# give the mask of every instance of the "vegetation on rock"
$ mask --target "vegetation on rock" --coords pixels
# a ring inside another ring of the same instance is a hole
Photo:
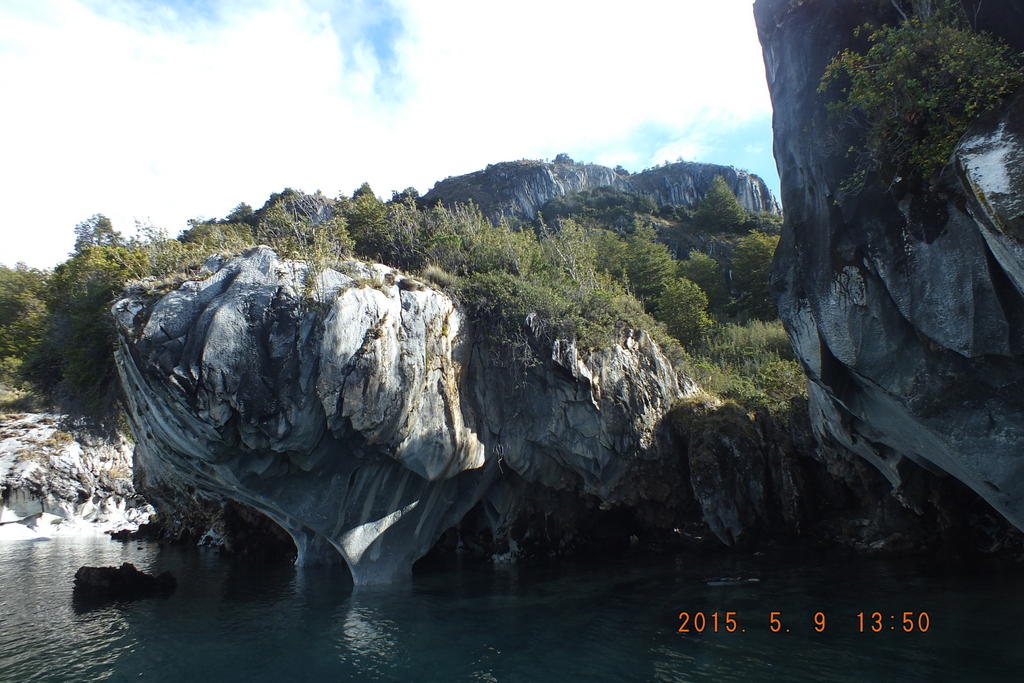
[[[258,210],[241,203],[224,219],[195,219],[177,239],[152,226],[140,225],[137,238],[127,239],[104,216],[96,215],[76,227],[76,249],[52,274],[20,269],[0,271],[0,297],[12,298],[11,312],[31,309],[33,313],[0,320],[0,343],[6,368],[70,410],[111,422],[117,411],[109,307],[128,284],[136,294],[159,296],[199,273],[210,255],[235,253],[265,243],[285,257],[306,260],[311,277],[352,257],[385,263],[423,278],[461,300],[478,328],[493,360],[505,366],[531,366],[550,356],[550,343],[557,338],[575,339],[584,349],[609,345],[621,329],[646,329],[681,366],[716,368],[715,373],[736,376],[715,381],[722,393],[752,406],[782,406],[761,379],[742,376],[748,369],[736,354],[710,355],[714,339],[729,339],[758,320],[775,317],[767,296],[767,275],[777,237],[748,229],[764,223],[772,232],[775,222],[748,217],[721,179],[694,210],[659,211],[648,197],[605,189],[572,194],[549,202],[535,222],[489,221],[473,204],[425,207],[411,188],[382,202],[365,183],[350,196],[329,197],[288,189],[274,195]],[[772,349],[767,360],[754,363],[761,376],[770,362],[787,364],[790,396],[803,392],[798,366]],[[665,235],[671,233],[696,245],[685,252],[688,260],[678,261]],[[6,341],[19,338],[16,348]]]
[[[991,109],[1024,82],[1019,56],[993,37],[972,30],[959,2],[917,2],[911,15],[903,12],[904,19],[897,25],[861,26],[854,35],[866,34],[869,47],[864,51],[846,48],[830,62],[821,79],[818,92],[831,92],[838,84],[840,97],[829,105],[832,118],[863,132],[860,142],[848,148],[848,154],[856,156],[856,172],[844,183],[843,191],[859,191],[869,172],[882,172],[888,180],[905,178],[919,184],[932,185],[970,123],[979,115]]]

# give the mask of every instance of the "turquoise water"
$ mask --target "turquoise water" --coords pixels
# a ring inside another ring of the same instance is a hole
[[[440,570],[417,576],[410,585],[354,591],[343,569],[256,566],[221,558],[213,551],[91,539],[58,538],[48,541],[0,541],[0,681],[675,681],[1015,681],[1024,678],[1024,570],[994,563],[975,563],[952,570],[911,563],[816,558],[719,556],[704,559],[642,560]],[[170,597],[85,608],[72,603],[72,578],[79,565],[117,565],[127,560],[148,571],[171,570],[178,578],[179,590]],[[680,612],[704,613],[705,632],[678,633]],[[759,578],[739,585],[707,585],[708,578]],[[913,613],[915,632],[903,633],[900,621],[904,611]],[[882,614],[882,632],[871,632],[873,612]],[[779,632],[770,631],[771,612],[781,612]],[[928,612],[928,632],[917,631],[920,612]],[[825,632],[815,632],[815,613],[825,614]],[[719,633],[712,632],[711,614],[719,612]],[[736,623],[736,632],[726,632],[726,612]],[[865,612],[865,633],[859,632],[859,612]]]

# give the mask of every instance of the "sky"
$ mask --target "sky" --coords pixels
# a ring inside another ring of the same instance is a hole
[[[284,188],[346,196],[367,181],[382,200],[410,186],[425,194],[438,180],[483,169],[487,164],[520,159],[551,159],[562,151],[577,160],[623,167],[632,172],[677,159],[733,165],[760,175],[777,193],[778,179],[772,154],[771,109],[750,0],[633,0],[629,3],[555,0],[0,0],[0,264],[49,268],[66,259],[73,246],[75,225],[100,212],[112,219],[115,228],[132,235],[138,222],[178,235],[192,218],[223,218],[242,201],[256,208]]]

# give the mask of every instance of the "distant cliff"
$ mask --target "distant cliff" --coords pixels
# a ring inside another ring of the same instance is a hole
[[[775,153],[779,166],[786,219],[773,269],[772,290],[780,315],[810,379],[811,418],[820,437],[833,438],[874,464],[890,481],[896,495],[903,495],[924,470],[959,478],[1019,528],[1024,528],[1024,159],[1024,93],[1019,92],[1000,109],[982,117],[962,136],[934,191],[870,174],[862,191],[854,194],[839,191],[852,168],[845,152],[850,141],[832,145],[825,139],[826,99],[817,86],[828,61],[842,49],[855,45],[854,29],[868,21],[896,23],[900,18],[888,3],[757,0],[755,10],[774,107]],[[970,18],[980,29],[1004,38],[1017,50],[1024,48],[1024,1],[1010,0],[999,3],[971,3]]]
[[[669,204],[690,207],[703,198],[715,177],[721,175],[746,211],[779,213],[778,203],[761,178],[728,166],[688,162],[680,162],[633,174],[621,174],[601,165],[522,160],[491,165],[484,170],[439,181],[422,199],[429,204],[438,202],[448,205],[473,201],[492,221],[504,216],[534,219],[544,203],[553,198],[580,191],[607,188],[649,196],[660,206]]]

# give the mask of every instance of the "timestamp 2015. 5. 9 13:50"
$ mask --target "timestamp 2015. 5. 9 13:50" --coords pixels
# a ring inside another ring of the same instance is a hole
[[[678,632],[684,634],[719,633],[744,633],[750,630],[766,628],[772,633],[791,633],[793,629],[804,630],[809,626],[817,633],[822,633],[829,629],[851,630],[863,633],[899,632],[910,633],[927,633],[931,626],[929,613],[907,611],[899,613],[877,612],[861,612],[856,614],[830,617],[824,612],[815,612],[812,618],[793,617],[788,613],[784,619],[782,612],[770,611],[766,617],[749,617],[733,611],[719,612],[689,612],[685,611],[678,614]]]

